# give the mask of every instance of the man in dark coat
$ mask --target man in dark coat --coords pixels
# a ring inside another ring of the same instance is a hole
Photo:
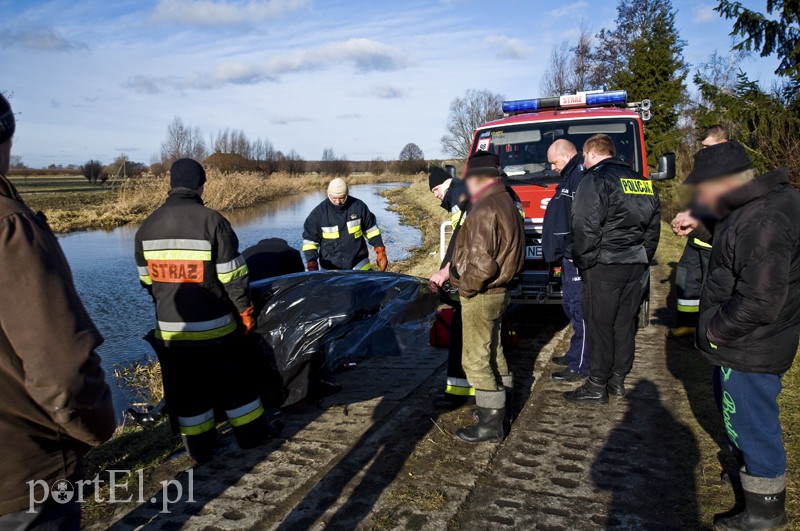
[[[0,434],[4,450],[0,459],[0,529],[78,530],[80,525],[80,509],[70,485],[85,478],[84,456],[89,449],[110,438],[116,428],[111,396],[96,349],[102,344],[102,338],[86,311],[75,289],[69,266],[56,238],[41,215],[37,215],[26,206],[6,175],[9,169],[11,142],[15,127],[14,116],[6,99],[0,95]],[[64,486],[66,502],[55,495],[59,485]]]
[[[583,148],[586,174],[578,189],[573,209],[573,258],[584,279],[584,311],[588,344],[590,376],[585,384],[564,396],[571,401],[607,402],[609,393],[618,396],[625,395],[624,381],[633,366],[635,348],[636,320],[642,294],[644,276],[655,253],[660,235],[660,205],[657,193],[652,184],[615,155],[614,141],[607,135],[598,134],[587,140]]]
[[[746,505],[744,512],[716,520],[715,527],[723,530],[768,529],[786,524],[786,456],[782,441],[778,402],[782,376],[790,369],[797,351],[800,334],[800,193],[789,183],[786,171],[778,169],[758,177],[743,147],[734,141],[707,148],[696,154],[694,169],[685,182],[697,185],[698,205],[714,210],[718,218],[713,233],[713,247],[708,273],[701,297],[697,344],[711,363],[719,368],[723,420],[730,442],[741,451],[745,463],[740,474]],[[683,228],[710,239],[711,235],[695,220]]]
[[[582,308],[582,298],[583,284],[581,274],[573,262],[572,227],[572,206],[575,193],[584,175],[583,161],[575,146],[567,140],[559,139],[552,144],[548,151],[548,160],[553,170],[561,174],[561,180],[557,186],[553,197],[548,204],[544,218],[542,236],[543,255],[546,261],[560,265],[562,269],[562,306],[565,313],[570,319],[574,332],[568,349],[564,356],[554,357],[553,362],[559,365],[566,366],[564,370],[552,374],[552,379],[556,381],[571,382],[585,379],[589,372],[588,357],[584,331],[585,327]]]
[[[242,254],[248,266],[250,282],[296,273],[305,272],[305,266],[301,253],[281,238],[267,238],[244,250]]]

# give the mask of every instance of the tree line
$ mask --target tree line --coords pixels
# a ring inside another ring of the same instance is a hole
[[[758,170],[764,171],[777,167],[787,168],[795,185],[800,185],[800,6],[787,0],[770,0],[764,13],[752,10],[733,0],[719,0],[715,9],[720,16],[732,21],[733,46],[713,52],[705,63],[689,65],[683,54],[686,43],[675,24],[676,11],[670,0],[620,0],[614,25],[594,33],[583,25],[576,40],[561,42],[552,49],[547,69],[541,81],[540,96],[552,96],[590,90],[626,90],[633,101],[651,99],[654,119],[644,128],[650,166],[654,166],[657,154],[675,151],[679,156],[679,169],[685,176],[692,164],[692,155],[698,150],[697,135],[712,124],[722,124],[750,153]],[[441,140],[442,149],[450,156],[463,159],[468,156],[475,128],[482,123],[501,117],[503,96],[486,90],[471,90],[451,103],[446,133]],[[778,79],[773,85],[765,86],[747,76],[741,68],[742,62],[754,55],[778,57],[780,64],[775,73]]]

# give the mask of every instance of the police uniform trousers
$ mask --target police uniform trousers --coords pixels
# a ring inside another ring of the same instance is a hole
[[[586,323],[586,334],[589,356],[590,377],[595,383],[604,384],[615,374],[625,376],[631,371],[634,358],[637,317],[643,290],[642,281],[647,265],[641,264],[607,265],[599,264],[581,271],[584,282],[583,310]]]

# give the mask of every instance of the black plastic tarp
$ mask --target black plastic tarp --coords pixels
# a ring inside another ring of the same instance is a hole
[[[429,289],[426,281],[413,277],[390,273],[348,271],[344,272],[325,271],[290,275],[254,283],[251,288],[258,315],[257,341],[268,371],[277,371],[280,382],[270,378],[265,379],[264,395],[273,397],[270,402],[275,402],[276,387],[282,387],[280,401],[286,406],[305,398],[316,372],[333,373],[345,363],[380,356],[391,356],[422,347],[427,342],[429,326],[439,298]]]

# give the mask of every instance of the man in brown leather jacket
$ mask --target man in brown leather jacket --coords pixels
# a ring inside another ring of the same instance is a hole
[[[7,101],[0,95],[0,436],[4,450],[0,456],[0,529],[77,530],[80,524],[80,513],[74,490],[58,488],[83,477],[82,458],[88,449],[108,439],[116,428],[110,393],[95,350],[102,342],[102,338],[87,314],[75,290],[70,270],[56,238],[42,217],[29,210],[5,175],[9,168],[11,140],[14,130],[14,116]]]
[[[479,151],[470,157],[465,178],[472,200],[471,212],[458,234],[451,266],[451,282],[458,288],[462,306],[463,334],[463,366],[469,382],[475,389],[478,423],[474,426],[462,428],[455,434],[463,441],[473,443],[485,441],[501,441],[504,436],[503,426],[506,395],[504,387],[511,387],[511,377],[502,347],[501,334],[502,318],[509,301],[507,286],[521,271],[524,265],[525,246],[523,221],[514,200],[500,180],[501,170],[499,158],[491,153]]]

